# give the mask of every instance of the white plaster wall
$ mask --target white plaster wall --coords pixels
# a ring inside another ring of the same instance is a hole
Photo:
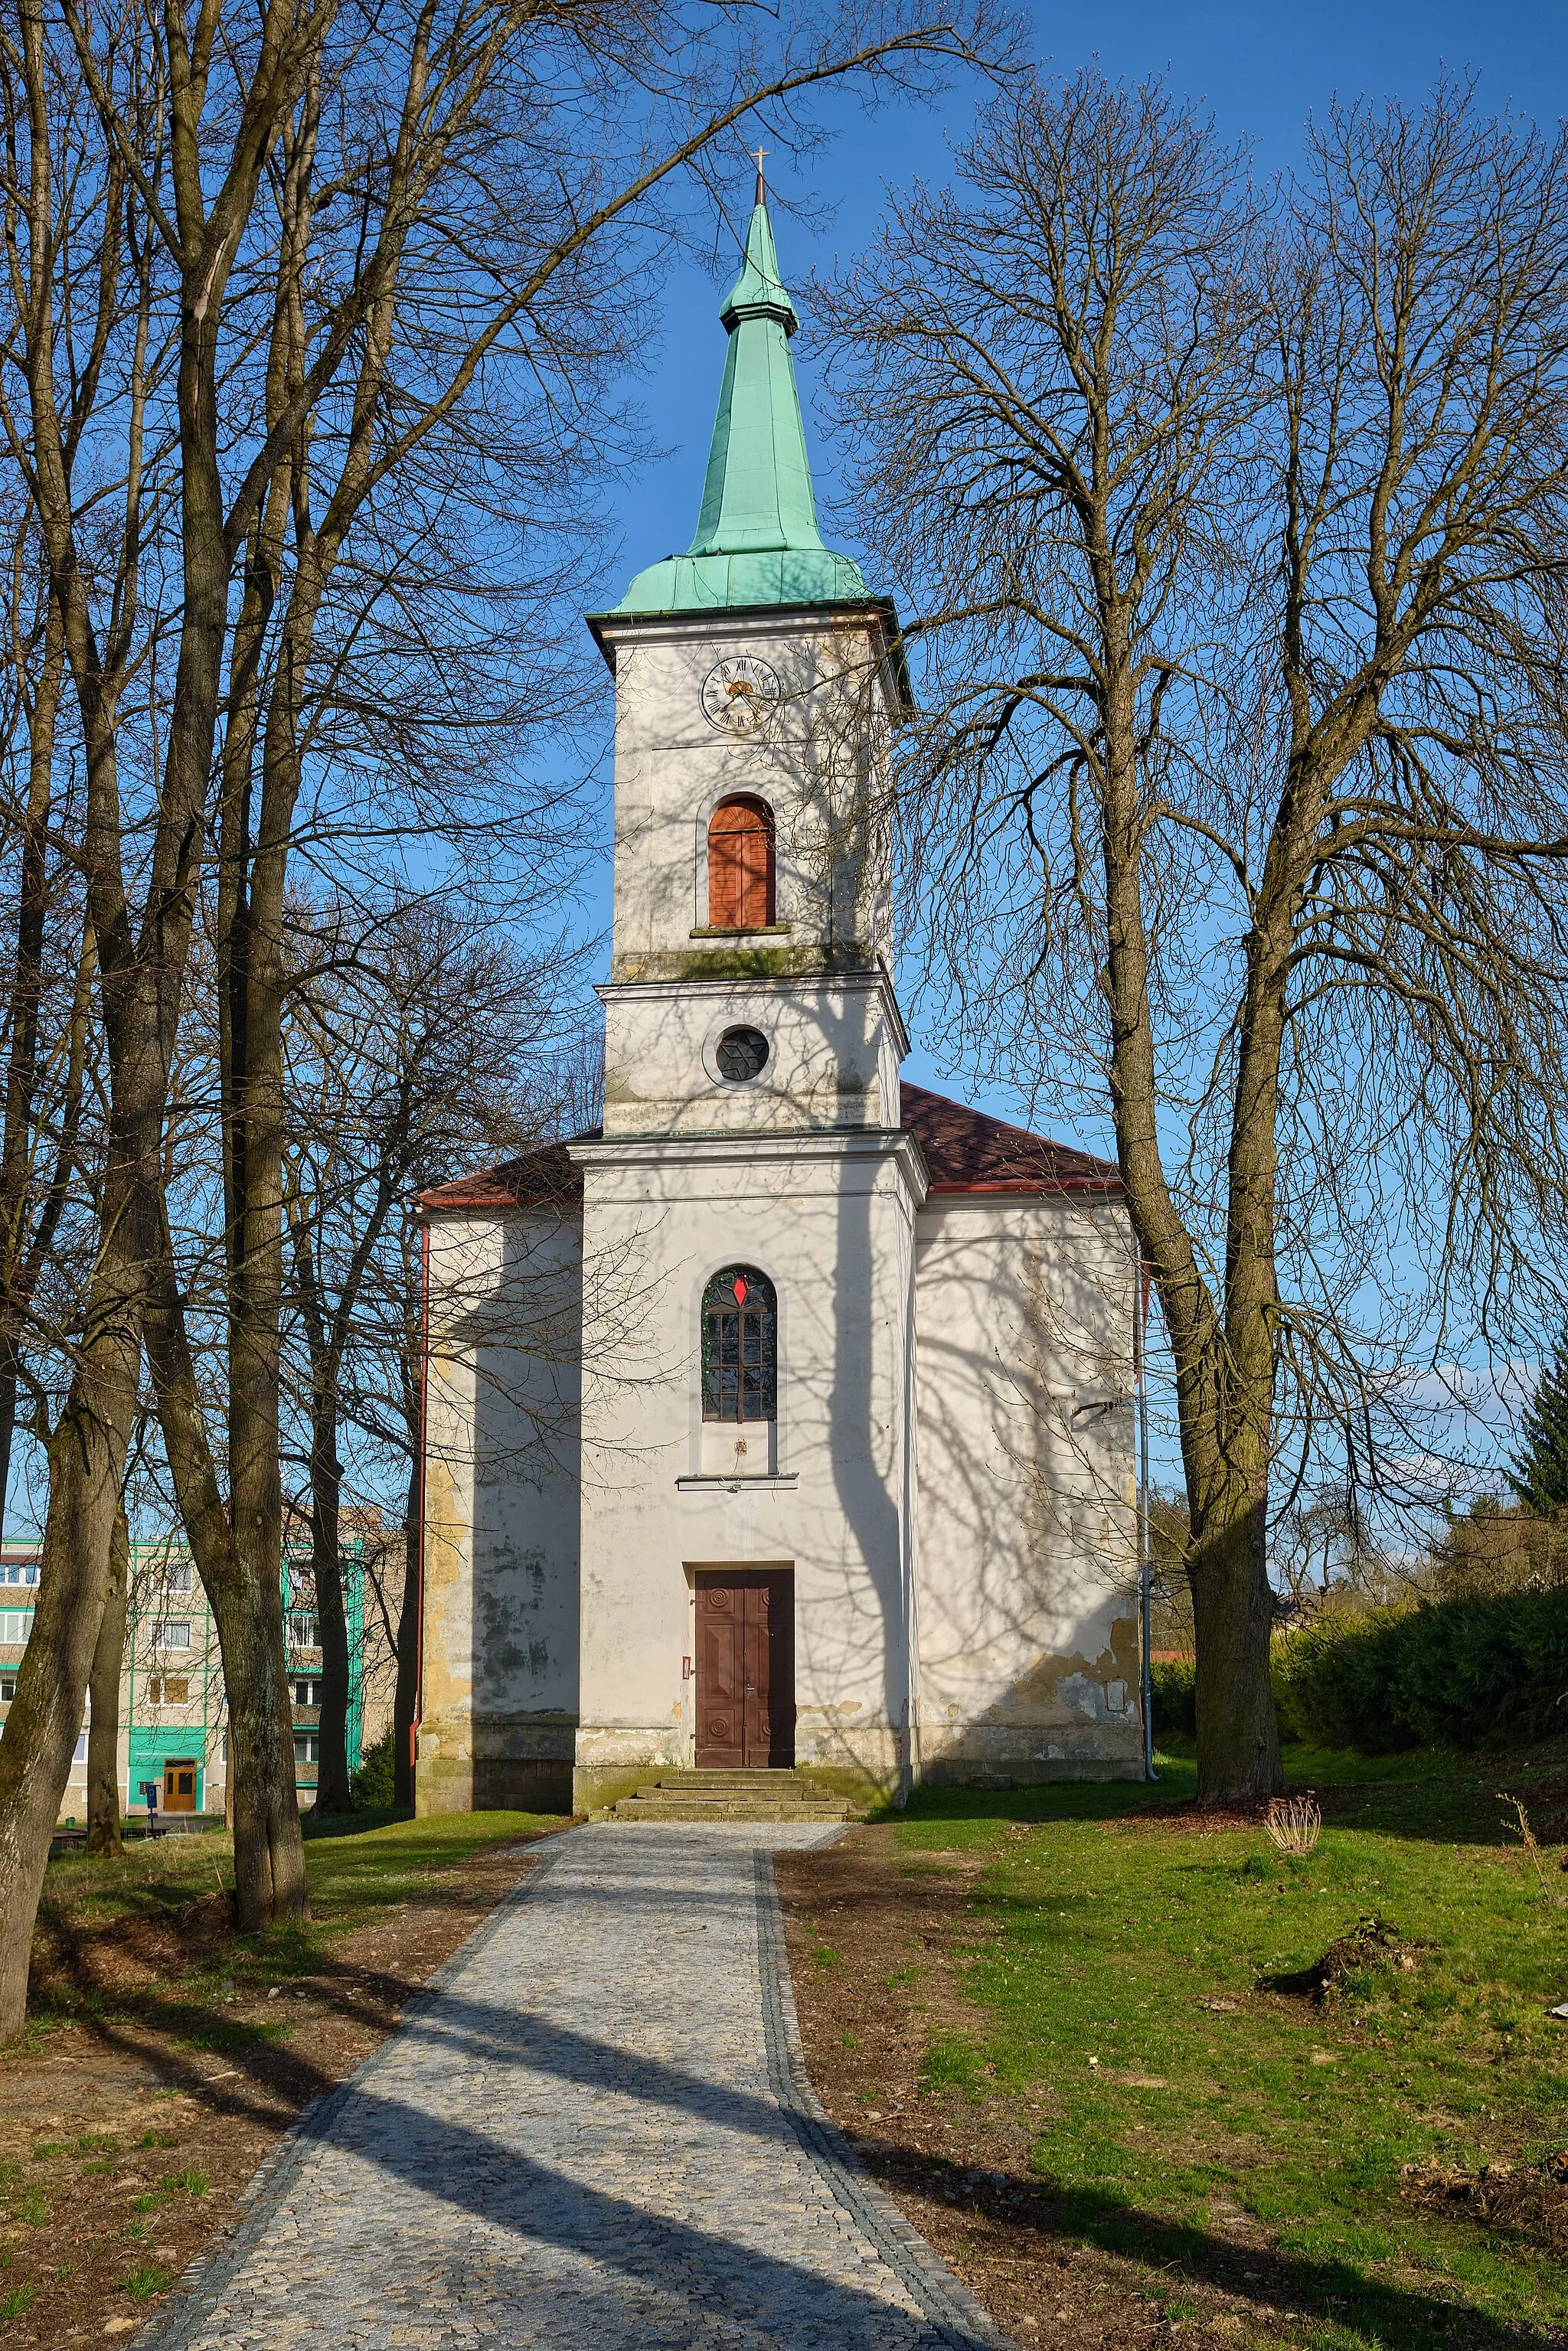
[[[702,939],[708,919],[705,837],[713,806],[730,792],[756,792],[772,807],[776,823],[778,933],[767,940],[780,950],[886,946],[888,917],[886,862],[867,831],[872,786],[885,778],[889,728],[887,683],[874,667],[873,632],[865,622],[832,622],[821,614],[727,613],[603,624],[616,664],[614,930],[616,978],[645,977],[735,943]],[[740,740],[710,724],[701,706],[702,684],[717,660],[742,652],[765,660],[780,679],[783,698],[762,727]]]
[[[549,1209],[436,1215],[431,1219],[426,1416],[423,1682],[418,1782],[421,1810],[460,1809],[528,1795],[532,1766],[569,1767],[578,1709],[580,1349],[582,1258],[577,1216]]]
[[[747,1133],[822,1127],[898,1125],[898,1069],[905,1041],[889,979],[880,970],[835,978],[764,981],[694,981],[612,987],[601,990],[606,1010],[605,1134],[612,1137],[662,1134]],[[740,1022],[757,1029],[769,1040],[770,1058],[758,1079],[726,1081],[714,1057],[722,1033]]]
[[[1134,1250],[1121,1208],[995,1194],[933,1196],[918,1216],[915,1288],[919,1468],[917,1589],[920,1771],[929,1776],[1021,1778],[1141,1771],[1142,1745],[1133,1396]]]
[[[682,1658],[695,1656],[692,1573],[700,1566],[786,1565],[795,1572],[797,1758],[895,1785],[907,1759],[909,1572],[906,1514],[913,1219],[921,1181],[907,1137],[852,1134],[661,1145],[608,1143],[574,1149],[585,1170],[585,1247],[609,1261],[640,1256],[652,1274],[636,1378],[625,1376],[621,1334],[597,1332],[591,1303],[585,1314],[580,1798],[610,1787],[641,1767],[693,1761],[695,1682],[683,1678]],[[774,1282],[779,1301],[779,1417],[774,1446],[735,1456],[736,1432],[725,1431],[727,1475],[716,1475],[701,1414],[699,1303],[710,1274],[732,1261],[753,1263]]]

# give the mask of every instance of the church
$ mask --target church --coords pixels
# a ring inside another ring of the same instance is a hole
[[[893,736],[912,707],[894,610],[820,535],[789,340],[796,330],[760,183],[741,270],[720,311],[728,343],[697,528],[688,550],[651,565],[590,627],[614,680],[614,871],[602,1127],[424,1194],[424,1489],[417,1790],[422,1813],[508,1805],[599,1810],[680,1771],[804,1771],[852,1801],[903,1800],[918,1782],[1141,1777],[1145,1754],[1134,1410],[1137,1258],[1114,1166],[904,1081],[886,828]]]

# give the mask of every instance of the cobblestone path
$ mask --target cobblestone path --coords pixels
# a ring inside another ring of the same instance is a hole
[[[815,1827],[603,1825],[570,1831],[441,1973],[400,2032],[310,2116],[254,2192],[249,2217],[138,2339],[137,2351],[458,2351],[458,2346],[545,2346],[553,2351],[915,2351],[1004,2342],[972,2298],[857,2166],[817,2105],[801,2069],[767,1849],[822,1842]]]

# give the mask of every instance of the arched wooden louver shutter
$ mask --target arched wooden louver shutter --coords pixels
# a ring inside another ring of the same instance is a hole
[[[720,802],[710,819],[707,840],[709,925],[719,929],[759,929],[775,923],[775,852],[773,815],[764,801],[748,796],[736,796]]]

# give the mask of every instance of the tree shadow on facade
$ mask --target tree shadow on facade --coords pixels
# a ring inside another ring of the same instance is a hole
[[[866,1165],[863,1184],[844,1180],[836,1204],[831,1367],[825,1402],[832,1471],[851,1551],[843,1560],[844,1588],[839,1602],[837,1641],[845,1650],[870,1641],[876,1646],[882,1722],[855,1727],[844,1740],[843,1761],[901,1795],[908,1790],[915,1630],[913,1601],[909,1476],[911,1462],[912,1365],[898,1301],[911,1272],[874,1248],[873,1219],[880,1161]],[[887,1425],[877,1427],[873,1405],[880,1386]],[[820,1665],[810,1677],[817,1690],[827,1687]],[[859,1660],[852,1679],[864,1687],[868,1679]]]
[[[919,1773],[924,1783],[945,1780],[980,1786],[1068,1778],[1141,1778],[1143,1770],[1136,1510],[1133,1489],[1132,1266],[1120,1212],[1056,1195],[1015,1200],[998,1216],[994,1201],[954,1202],[936,1195],[923,1219],[918,1258],[919,1568]]]

